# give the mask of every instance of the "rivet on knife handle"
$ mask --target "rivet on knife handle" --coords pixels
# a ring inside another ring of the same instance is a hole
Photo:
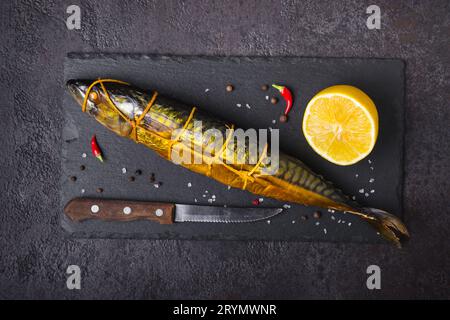
[[[72,220],[77,222],[90,219],[97,219],[111,221],[130,221],[146,219],[161,223],[162,224],[169,224],[173,223],[174,217],[174,211],[175,205],[170,203],[150,202],[137,201],[98,199],[90,198],[76,198],[68,202],[64,209],[65,214]]]

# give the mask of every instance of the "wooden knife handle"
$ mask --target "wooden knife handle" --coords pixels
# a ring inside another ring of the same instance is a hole
[[[89,219],[97,219],[111,221],[131,221],[145,219],[150,220],[164,224],[172,224],[174,219],[174,211],[175,205],[170,203],[149,202],[121,200],[115,200],[88,198],[75,198],[68,202],[64,209],[64,213],[71,219],[77,222]]]

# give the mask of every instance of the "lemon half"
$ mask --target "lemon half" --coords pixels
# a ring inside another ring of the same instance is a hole
[[[355,87],[347,85],[337,85],[325,89],[316,94],[308,104],[305,111],[302,127],[306,139],[311,147],[320,155],[329,161],[338,165],[350,165],[355,163],[366,157],[373,149],[377,140],[378,130],[378,113],[375,105],[369,96],[359,89]]]

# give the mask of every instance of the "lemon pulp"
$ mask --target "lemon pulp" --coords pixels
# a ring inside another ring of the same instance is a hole
[[[366,157],[372,150],[375,144],[378,133],[378,113],[374,102],[362,91],[355,87],[347,85],[338,85],[324,89],[314,96],[308,104],[305,111],[302,128],[306,139],[312,148],[321,156],[331,162],[340,165],[350,165],[355,163]]]

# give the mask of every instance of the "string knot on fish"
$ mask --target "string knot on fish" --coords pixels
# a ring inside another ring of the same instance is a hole
[[[109,105],[114,108],[117,112],[125,121],[129,123],[132,128],[131,136],[134,141],[138,143],[137,129],[142,121],[153,105],[158,95],[158,91],[154,91],[152,97],[148,103],[144,110],[140,116],[133,119],[131,119],[124,115],[114,103],[111,98],[104,84],[105,82],[122,84],[127,85],[131,85],[128,83],[123,81],[112,79],[98,79],[92,83],[88,88],[86,92],[82,106],[82,111],[85,112],[89,95],[95,85],[100,84]]]
[[[104,84],[105,83],[115,83],[119,84],[130,85],[129,83],[120,80],[112,79],[101,79],[99,78],[88,87],[82,104],[82,111],[86,113],[87,102],[90,94],[95,85],[100,84],[102,90],[109,105],[128,123],[129,123],[132,129],[130,136],[137,143],[139,143],[137,132],[141,122],[148,113],[153,105],[158,95],[158,91],[154,91],[152,97],[147,104],[141,115],[132,119],[123,114],[121,111],[112,100]],[[234,133],[234,125],[231,125],[228,135],[218,154],[208,161],[208,167],[207,176],[211,176],[212,166],[214,164],[221,164],[241,178],[243,182],[242,190],[245,190],[249,181],[253,182],[254,180],[252,176],[260,166],[267,154],[268,144],[266,144],[256,164],[250,171],[242,170],[237,170],[223,162],[220,158],[226,150],[227,147]],[[197,107],[193,107],[188,117],[183,126],[174,139],[171,139],[168,144],[167,156],[170,160],[173,145],[178,142],[183,134],[186,130],[193,117]]]

